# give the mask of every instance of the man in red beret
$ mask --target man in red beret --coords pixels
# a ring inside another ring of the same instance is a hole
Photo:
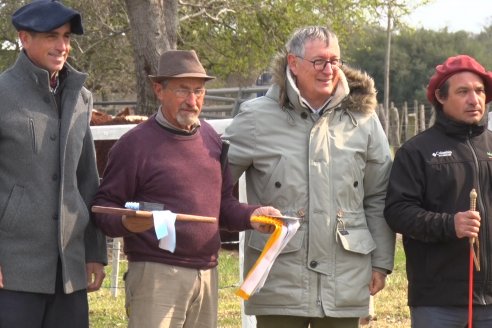
[[[408,290],[408,303],[410,307],[412,327],[453,328],[467,327],[468,315],[469,267],[470,251],[469,238],[479,239],[477,255],[480,263],[480,271],[474,270],[473,311],[474,328],[492,327],[492,263],[491,259],[492,237],[492,132],[487,129],[487,116],[486,104],[492,100],[492,73],[487,71],[474,58],[464,55],[447,58],[443,64],[437,66],[427,88],[427,98],[434,106],[437,114],[435,125],[408,141],[396,153],[387,191],[385,217],[390,227],[396,232],[402,234],[407,264]],[[470,193],[473,188],[478,192],[476,210],[471,210]]]

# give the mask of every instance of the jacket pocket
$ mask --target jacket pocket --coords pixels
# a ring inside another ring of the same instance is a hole
[[[33,153],[37,154],[37,142],[36,137],[34,120],[33,118],[29,118],[29,128],[31,136],[31,144],[33,152]]]
[[[372,273],[371,256],[370,252],[377,247],[370,234],[368,229],[347,229],[345,234],[337,230],[337,236],[343,249],[337,256],[336,266],[335,291],[335,303],[337,307],[358,307],[367,306],[369,299],[369,285]]]
[[[14,185],[9,196],[7,203],[0,221],[0,230],[7,232],[11,229],[18,214],[18,210],[20,207],[24,193],[24,187],[18,185]]]
[[[349,229],[347,228],[343,231],[337,229],[337,237],[340,242],[342,246],[346,251],[363,254],[364,255],[368,254],[376,248],[376,245],[368,229]]]
[[[369,230],[364,213],[357,211],[344,211],[340,210],[337,215],[337,220],[336,239],[346,251],[366,255],[368,254],[376,248],[376,244]]]
[[[252,295],[247,303],[248,311],[258,307],[263,309],[271,307],[275,308],[281,305],[282,307],[293,306],[298,306],[306,296],[306,291],[307,275],[304,262],[306,253],[302,247],[306,231],[299,229],[275,261],[272,266],[266,279],[265,284],[258,293]],[[247,274],[258,258],[267,240],[270,235],[266,235],[258,233],[253,233],[247,238],[248,244],[245,248],[244,269],[244,274]]]
[[[367,306],[369,299],[369,285],[371,278],[372,271],[371,258],[371,252],[377,247],[368,228],[364,213],[358,211],[350,212],[348,211],[344,213],[340,212],[337,218],[337,229],[336,234],[337,242],[341,247],[337,248],[335,278],[335,303],[337,307],[360,307]]]
[[[248,247],[249,247],[261,252],[264,248],[266,243],[271,235],[269,234],[265,234],[254,231],[252,231],[249,238],[248,243]],[[302,248],[303,239],[304,235],[299,229],[289,242],[281,252],[280,254],[285,254],[298,251]]]

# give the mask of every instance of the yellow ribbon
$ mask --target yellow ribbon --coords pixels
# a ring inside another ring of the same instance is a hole
[[[253,266],[250,270],[247,275],[236,294],[245,300],[248,300],[251,295],[252,291],[245,291],[244,286],[249,283],[253,276],[257,274],[257,269],[259,265],[264,259],[273,245],[277,242],[281,235],[282,231],[282,227],[283,223],[281,219],[264,216],[253,216],[251,219],[252,222],[256,222],[260,223],[273,225],[275,227],[274,231],[271,235],[267,241],[263,250]]]

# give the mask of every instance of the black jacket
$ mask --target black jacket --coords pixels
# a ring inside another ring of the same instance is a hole
[[[389,225],[394,231],[403,235],[403,243],[406,255],[407,275],[409,283],[408,300],[410,306],[464,306],[468,305],[469,259],[469,245],[468,238],[457,239],[454,225],[454,213],[470,210],[470,191],[474,188],[478,191],[477,208],[481,217],[481,226],[479,235],[481,259],[481,272],[475,272],[474,297],[474,304],[492,304],[492,270],[491,266],[492,208],[492,132],[487,129],[487,112],[479,124],[471,126],[456,123],[448,119],[438,110],[436,124],[432,127],[411,139],[402,146],[396,154],[389,181],[385,211],[385,217]]]

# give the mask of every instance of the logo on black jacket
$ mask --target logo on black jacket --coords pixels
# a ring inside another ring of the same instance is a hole
[[[447,157],[452,156],[452,151],[450,150],[446,151],[439,151],[432,153],[432,156],[435,157]]]

